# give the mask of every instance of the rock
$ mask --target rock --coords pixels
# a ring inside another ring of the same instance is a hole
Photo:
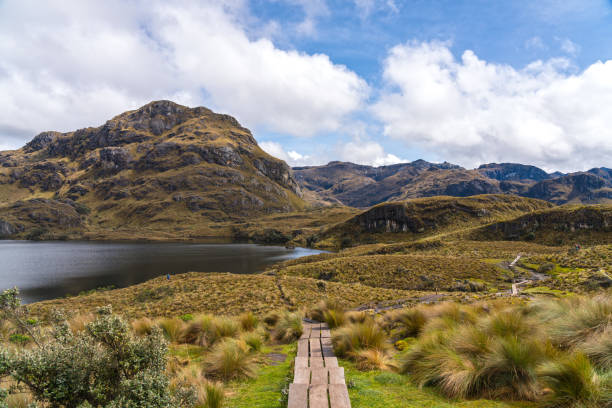
[[[23,231],[23,227],[19,225],[14,225],[8,222],[1,219],[0,220],[0,238],[4,238],[12,236],[18,233],[19,232]]]
[[[27,143],[24,149],[27,152],[33,152],[41,150],[46,148],[55,140],[62,135],[61,133],[52,131],[43,132],[34,137],[29,143]]]

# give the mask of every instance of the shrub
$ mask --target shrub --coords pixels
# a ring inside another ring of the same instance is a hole
[[[302,317],[298,313],[284,312],[281,315],[272,333],[272,338],[278,342],[289,343],[298,339],[302,335],[303,331]]]
[[[544,364],[539,368],[538,373],[544,384],[552,391],[546,398],[548,404],[552,407],[579,407],[590,408],[601,407],[602,399],[603,398],[600,380],[586,356],[580,353],[575,354],[565,357],[557,361],[551,361]]]
[[[387,348],[387,336],[380,326],[374,322],[367,322],[347,325],[335,331],[332,339],[335,351],[338,356],[342,357],[354,355],[359,351],[366,349],[375,349],[383,351]]]
[[[209,375],[222,379],[226,381],[238,378],[254,376],[254,361],[248,350],[248,346],[244,342],[233,339],[227,339],[215,345],[211,352],[207,357],[205,361],[205,372]]]
[[[14,381],[23,384],[34,398],[46,406],[86,407],[91,406],[138,408],[142,407],[161,408],[176,406],[177,402],[171,394],[165,373],[167,345],[160,331],[155,329],[152,334],[141,338],[134,338],[127,323],[120,317],[112,315],[110,308],[101,308],[98,317],[83,330],[75,334],[70,330],[67,320],[59,314],[55,314],[50,338],[44,344],[9,355],[0,353],[0,374],[10,374]],[[4,292],[0,297],[0,307],[3,314],[18,317],[21,312],[20,302],[16,299],[17,292]],[[42,344],[42,337],[34,342]]]
[[[188,313],[189,314],[186,314],[179,316],[179,320],[180,319],[185,322],[188,322],[194,319],[193,315]]]
[[[16,344],[21,345],[27,344],[27,343],[31,341],[31,339],[29,336],[19,333],[14,333],[9,336],[9,341]]]
[[[243,331],[251,331],[257,328],[259,321],[257,317],[251,312],[249,312],[251,311],[241,314],[238,319],[241,327]]]

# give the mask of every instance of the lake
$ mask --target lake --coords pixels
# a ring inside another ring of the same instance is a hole
[[[319,253],[322,251],[302,248],[288,249],[278,246],[267,246],[251,244],[223,243],[150,243],[50,241],[43,242],[21,241],[0,241],[0,289],[19,287],[24,303],[54,298],[106,286],[124,287],[139,283],[161,275],[182,273],[191,271],[208,272],[254,273],[263,271],[270,264],[281,261]]]

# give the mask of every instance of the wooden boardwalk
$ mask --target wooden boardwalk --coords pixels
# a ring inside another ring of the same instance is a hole
[[[290,385],[289,394],[288,408],[351,408],[350,401],[344,375],[344,368],[338,366],[338,361],[334,354],[329,328],[325,323],[319,324],[304,323],[304,333],[298,341],[297,355],[295,362],[294,382]]]

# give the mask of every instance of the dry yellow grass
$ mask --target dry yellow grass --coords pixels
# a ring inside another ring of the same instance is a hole
[[[420,295],[420,293],[388,289],[376,289],[358,284],[352,285],[321,281],[299,277],[278,277],[267,275],[242,275],[223,273],[200,273],[193,272],[174,276],[168,281],[161,277],[130,287],[69,298],[51,300],[28,305],[34,315],[46,316],[52,308],[61,308],[75,313],[88,313],[103,305],[111,304],[115,311],[131,318],[145,317],[172,317],[194,312],[233,315],[237,315],[250,310],[259,317],[275,309],[305,307],[316,303],[323,297],[335,299],[347,306],[353,307],[365,303],[407,298]]]

